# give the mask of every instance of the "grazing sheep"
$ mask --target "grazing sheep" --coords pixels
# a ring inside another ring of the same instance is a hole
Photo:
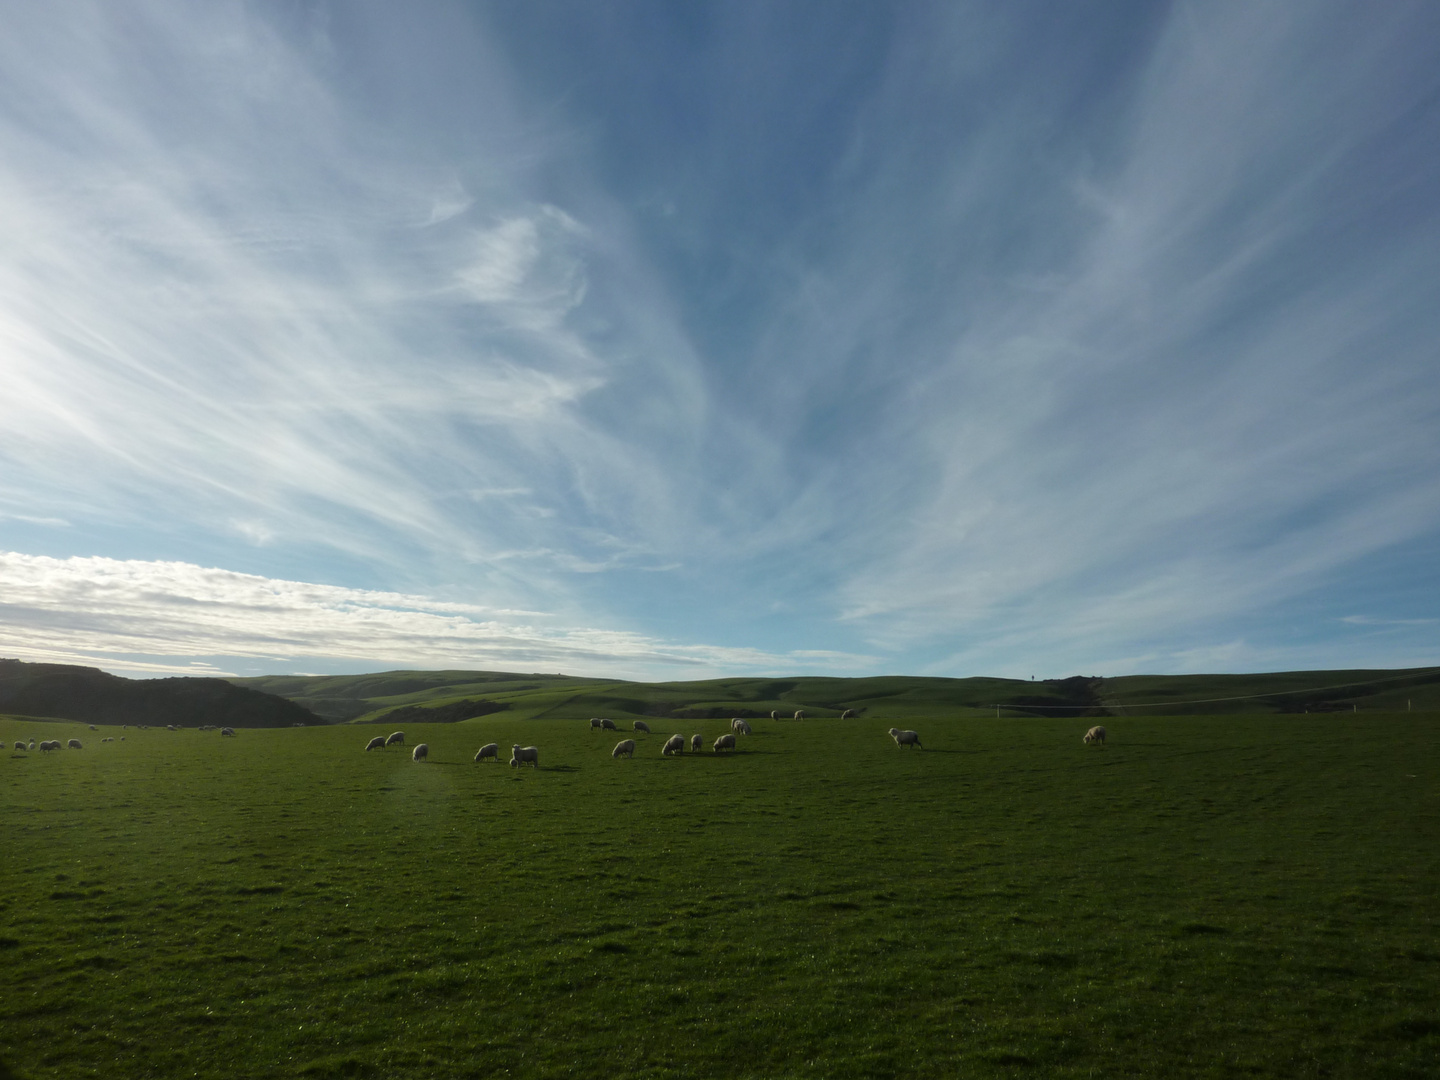
[[[538,748],[534,746],[521,747],[517,744],[512,744],[512,758],[509,764],[513,767],[517,767],[527,762],[538,769]]]
[[[590,730],[602,730],[602,723],[600,718],[596,717],[592,717],[589,721]]]
[[[61,745],[59,741],[42,740],[38,748],[43,752],[47,752],[60,749]]]
[[[804,710],[797,710],[794,714],[794,720],[803,720],[805,716]]]
[[[166,730],[173,731],[177,730],[175,725],[166,725]]]
[[[847,719],[855,718],[856,713],[854,709],[847,709],[842,712],[841,717],[842,720]]]
[[[498,743],[489,743],[479,748],[474,758],[477,763],[483,759],[490,758],[498,763]]]
[[[29,740],[28,750],[33,751],[36,749],[36,742],[33,738]]]
[[[662,755],[667,756],[683,754],[685,746],[685,740],[683,735],[675,734],[668,739],[662,748]]]
[[[92,731],[98,731],[98,730],[97,726],[92,724],[93,725],[89,725],[89,730]]]
[[[734,749],[736,745],[735,736],[732,732],[720,735],[714,742],[713,749],[717,753],[724,749]]]
[[[221,736],[235,737],[236,733],[231,727],[221,727],[220,732]]]
[[[78,739],[72,738],[68,740],[67,747],[70,749],[78,750],[83,748],[81,741]]]
[[[428,757],[428,744],[424,743],[420,743],[415,746],[412,753],[412,760],[418,762],[424,760]]]
[[[778,711],[772,710],[769,717],[773,720],[778,720]]]
[[[1097,742],[1104,744],[1107,736],[1106,729],[1102,726],[1094,726],[1087,731],[1083,738],[1083,742],[1086,744]]]
[[[3,741],[0,741],[0,750],[1,750],[5,749],[5,745]],[[19,744],[17,742],[17,749],[19,748]]]
[[[612,731],[617,730],[613,721],[607,718],[601,718],[600,723],[603,730],[610,730]]]
[[[633,756],[636,744],[634,739],[627,739],[619,742],[612,751],[612,758],[617,759],[622,755],[633,758]]]
[[[691,751],[698,753],[703,749],[703,737],[699,734],[694,734],[691,739]]]
[[[633,730],[638,732],[651,733],[647,723],[637,719],[633,724]]]
[[[111,742],[115,741],[113,737],[106,737],[101,739],[102,743]]]
[[[895,728],[891,728],[888,732],[898,745],[903,747],[910,746],[916,746],[923,749],[918,733],[912,730],[903,730]]]
[[[405,736],[403,731],[396,731],[386,737],[384,745],[387,747],[391,745],[405,745]]]
[[[381,736],[376,736],[369,741],[364,750],[368,752],[372,750],[384,748],[385,744],[385,737]]]
[[[752,730],[747,721],[741,718],[732,718],[731,724],[733,732],[740,734],[748,735],[752,734]]]

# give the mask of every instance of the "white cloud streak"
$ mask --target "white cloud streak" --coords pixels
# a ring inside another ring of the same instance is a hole
[[[5,654],[23,659],[100,665],[111,670],[156,673],[224,672],[210,657],[263,661],[290,672],[318,659],[349,666],[539,670],[639,678],[696,678],[725,673],[779,674],[796,670],[827,671],[873,666],[875,658],[820,650],[775,655],[756,649],[667,642],[643,634],[605,629],[564,627],[546,613],[493,609],[421,596],[275,579],[182,563],[86,558],[57,559],[0,552],[0,614]]]

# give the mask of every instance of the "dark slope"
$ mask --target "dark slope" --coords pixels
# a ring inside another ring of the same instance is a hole
[[[149,680],[130,680],[95,669],[68,665],[24,663],[18,660],[0,659],[0,714],[56,718],[106,725],[130,724],[193,726],[204,724],[234,727],[275,727],[325,723],[307,708],[281,697],[237,685],[220,678],[179,677]]]

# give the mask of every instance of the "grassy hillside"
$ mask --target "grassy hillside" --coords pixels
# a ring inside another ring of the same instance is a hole
[[[70,665],[32,663],[0,658],[0,713],[59,718],[99,725],[213,725],[243,727],[276,727],[321,722],[319,718],[296,702],[218,678],[188,677],[136,680],[123,678],[92,668]]]
[[[930,718],[921,728],[926,750],[901,751],[883,733],[923,687],[896,682],[896,711],[841,721],[761,723],[735,754],[661,758],[657,748],[671,730],[715,736],[726,724],[704,719],[660,725],[632,760],[611,760],[613,740],[567,718],[491,717],[406,730],[430,745],[430,761],[360,749],[371,732],[342,725],[242,732],[234,740],[196,731],[128,731],[124,742],[99,743],[82,727],[0,719],[0,739],[80,736],[84,750],[0,755],[0,1077],[304,1077],[936,1077],[1087,1076],[1432,1077],[1440,1070],[1440,716],[1420,715],[1110,718],[1108,746],[1081,746],[1084,719]],[[472,763],[475,747],[489,740],[539,745],[540,770]],[[756,700],[775,701],[792,690],[750,688]]]
[[[392,708],[415,705],[440,706],[470,700],[504,705],[514,718],[691,718],[768,717],[772,710],[787,716],[802,708],[812,717],[837,717],[845,710],[900,719],[992,715],[1028,715],[1081,716],[1251,713],[1264,714],[1365,710],[1440,709],[1440,668],[1408,671],[1332,671],[1229,675],[1142,676],[1031,681],[984,678],[956,679],[888,676],[864,678],[737,678],[654,684],[550,675],[453,671],[402,671],[359,676],[308,677],[278,676],[233,680],[239,684],[289,698],[332,721],[379,720]]]

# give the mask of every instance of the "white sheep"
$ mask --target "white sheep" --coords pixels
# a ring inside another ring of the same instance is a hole
[[[1097,742],[1104,744],[1107,736],[1106,729],[1102,726],[1094,726],[1087,731],[1083,738],[1083,742],[1086,744]]]
[[[703,749],[703,737],[699,734],[694,734],[691,739],[691,751],[698,753]]]
[[[509,764],[513,767],[517,767],[527,762],[538,769],[538,748],[534,746],[521,747],[517,744],[512,744],[512,758]]]
[[[57,740],[42,740],[39,745],[39,749],[43,752],[61,749],[61,743]]]
[[[412,760],[418,762],[424,760],[428,757],[428,744],[424,743],[420,743],[415,746],[412,753]]]
[[[741,718],[733,718],[731,722],[733,732],[740,734],[748,735],[752,734],[752,730],[747,721]]]
[[[92,731],[98,731],[98,730],[97,726],[92,724],[93,725],[89,725],[89,730]]]
[[[67,745],[69,749],[79,750],[83,748],[80,739],[71,738],[68,741]]]
[[[36,741],[32,737],[29,741],[28,750],[33,751],[36,749]]]
[[[602,723],[600,718],[596,717],[592,717],[589,721],[590,730],[602,730]]]
[[[386,745],[384,736],[377,736],[368,741],[364,751],[368,752],[372,750],[381,749]]]
[[[772,710],[769,717],[773,720],[778,720],[778,711]]]
[[[616,726],[612,720],[607,718],[601,718],[600,723],[602,730],[616,730]]]
[[[685,747],[685,739],[683,735],[675,734],[668,739],[662,748],[662,755],[667,756],[683,754]]]
[[[474,758],[477,763],[484,759],[488,758],[498,762],[498,743],[491,742],[479,748]]]
[[[166,725],[166,730],[173,731],[177,730],[175,725]]]
[[[898,745],[903,747],[914,746],[923,749],[918,733],[912,730],[903,730],[895,728],[891,728],[888,732]]]
[[[231,727],[221,727],[220,732],[221,736],[225,736],[232,737],[236,736],[236,732]]]
[[[651,733],[647,723],[637,719],[633,724],[633,730],[638,732]]]
[[[101,739],[102,743],[111,742],[115,741],[113,737],[106,737]]]
[[[619,742],[612,751],[612,759],[618,759],[621,755],[633,758],[633,756],[636,744],[634,739],[626,739]]]
[[[732,733],[726,733],[717,737],[713,744],[713,750],[717,753],[724,749],[734,749],[736,745],[735,735]]]
[[[403,731],[395,731],[386,737],[384,745],[387,747],[391,745],[405,745],[405,736]]]
[[[854,709],[847,709],[842,712],[840,719],[850,719],[855,717],[856,713]]]
[[[797,710],[794,714],[794,720],[803,720],[805,716],[804,710]]]

